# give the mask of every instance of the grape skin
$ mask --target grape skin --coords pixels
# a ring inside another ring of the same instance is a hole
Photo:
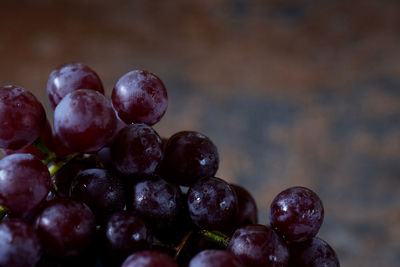
[[[313,238],[318,232],[323,222],[324,214],[324,210],[321,199],[310,189],[303,187],[292,187],[283,191],[276,196],[272,202],[270,208],[270,219],[271,225],[284,235],[285,239],[292,242],[301,242]]]
[[[41,212],[36,219],[36,223],[35,225],[41,240],[45,252],[50,255],[57,258],[65,258],[78,255],[84,251],[91,242],[95,232],[95,219],[93,214],[89,208],[84,204],[70,199],[58,199],[49,203]]]
[[[123,263],[121,267],[179,267],[176,263],[171,257],[164,253],[158,251],[154,251],[146,250],[148,251],[143,251],[135,253],[129,256]]]
[[[65,96],[57,106],[54,112],[54,127],[57,135],[66,147],[75,152],[93,152],[99,150],[110,141],[113,136],[117,126],[117,119],[111,105],[110,101],[97,91],[80,89]]]
[[[42,247],[38,236],[34,228],[22,220],[18,219],[11,219],[0,222],[0,266],[27,267],[33,267],[39,260],[42,254]]]
[[[123,75],[117,82],[112,91],[112,102],[114,107],[117,111],[120,118],[127,124],[134,123],[144,123],[151,126],[159,121],[166,111],[168,104],[168,95],[164,84],[157,76],[149,72],[140,70],[134,70]]]
[[[10,85],[6,86],[0,87],[0,148],[15,150],[17,150],[29,145],[35,141],[40,135],[42,129],[46,122],[46,116],[45,111],[42,105],[33,94],[21,87]]]
[[[244,188],[238,185],[232,184],[231,183],[231,187],[235,190],[237,196],[238,202],[238,206],[237,225],[240,226],[247,224],[257,224],[258,220],[258,211],[256,203],[254,199],[248,191]]]
[[[227,251],[223,250],[205,250],[197,254],[190,260],[189,265],[188,267],[244,267],[238,258],[237,258],[232,254]]]
[[[0,159],[0,205],[6,207],[9,212],[20,214],[28,212],[32,210],[40,204],[45,198],[49,192],[51,187],[50,176],[48,169],[38,158],[30,154],[13,154]]]
[[[252,267],[263,267],[265,266],[278,267],[288,266],[289,260],[289,251],[287,246],[283,239],[282,239],[269,227],[262,225],[247,225],[236,230],[231,239],[228,245],[227,250],[236,256],[243,262],[245,266]]]
[[[88,89],[95,90],[104,95],[104,89],[101,81],[98,75],[90,68],[84,64],[79,62],[71,62],[58,67],[51,72],[48,79],[46,89],[47,96],[50,104],[53,110],[54,110],[61,100],[69,93],[79,89]]]
[[[192,221],[199,227],[203,229],[216,230],[224,232],[232,231],[235,226],[236,228],[236,217],[238,209],[238,204],[236,194],[230,185],[221,179],[214,177],[199,179],[189,190],[187,200],[188,208]]]

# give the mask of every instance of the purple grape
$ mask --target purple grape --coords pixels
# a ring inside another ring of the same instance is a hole
[[[303,187],[292,187],[283,191],[276,196],[270,206],[270,218],[271,226],[277,229],[281,233],[283,234],[285,239],[292,242],[301,242],[313,238],[318,232],[323,222],[324,214],[324,210],[322,202],[318,196],[310,189]]]
[[[98,75],[90,68],[82,63],[75,62],[73,63],[68,63],[58,67],[51,72],[48,80],[46,89],[49,102],[52,108],[55,109],[58,104],[67,94],[79,89],[88,89],[95,90],[104,95],[104,91],[102,83]]]
[[[153,174],[161,161],[163,156],[162,143],[161,139],[157,133],[151,127],[144,124],[131,124],[120,130],[115,138],[113,143],[110,148],[112,165],[121,173],[127,175],[139,176],[144,175],[149,175]]]
[[[204,250],[193,257],[189,263],[188,267],[244,267],[238,258],[237,258],[232,254],[227,251],[223,250]]]
[[[314,237],[313,239],[305,241],[306,242],[292,243],[290,246],[290,266],[295,267],[317,267],[321,266],[328,267],[338,267],[340,266],[338,258],[335,252],[330,245],[318,237]]]
[[[258,211],[256,203],[254,199],[248,191],[242,187],[231,183],[231,187],[235,190],[237,196],[238,202],[238,206],[237,225],[242,226],[240,225],[251,224],[256,224],[258,220]]]
[[[158,251],[154,251],[146,250],[147,251],[143,251],[137,252],[129,256],[123,263],[121,267],[178,267],[177,263],[169,256],[166,254]]]
[[[162,179],[151,179],[138,182],[133,187],[131,199],[128,203],[128,208],[133,210],[147,222],[155,231],[166,230],[174,225],[180,217],[181,212],[183,211],[184,203],[183,195],[179,186],[174,184],[171,184]]]
[[[42,247],[38,236],[35,230],[32,226],[21,220],[17,219],[10,219],[5,221],[0,222],[0,266],[27,267],[34,266],[40,259],[42,252]]]
[[[110,141],[114,134],[117,124],[117,120],[110,101],[97,91],[83,89],[67,94],[57,106],[54,112],[54,122],[55,132],[65,146],[75,152],[91,152],[99,150]]]
[[[277,266],[281,267],[288,266],[289,260],[289,251],[287,246],[283,239],[272,229],[263,225],[248,225],[236,230],[231,239],[227,248],[227,250],[240,259],[245,266],[258,267],[270,266],[272,267]]]
[[[126,201],[125,198],[125,187],[123,181],[108,171],[101,169],[87,169],[82,171],[73,179],[71,187],[71,198],[81,201],[89,206],[94,214],[98,222],[102,222],[115,211],[123,210]]]
[[[50,255],[57,258],[65,258],[78,255],[86,249],[92,240],[95,232],[95,219],[93,214],[89,208],[83,203],[68,199],[58,199],[51,202],[41,211],[36,220],[36,227],[42,243],[45,252]]]
[[[183,131],[177,133],[170,137],[166,145],[162,171],[163,178],[170,182],[182,185],[189,186],[193,184],[198,180],[202,178],[206,178],[214,176],[217,171],[219,164],[219,158],[217,149],[210,139],[201,133],[189,131]]]
[[[30,154],[13,154],[0,159],[0,205],[5,207],[10,212],[20,214],[28,212],[35,208],[45,199],[51,188],[50,175],[46,166],[36,157]]]
[[[42,129],[46,122],[46,116],[45,111],[42,105],[33,94],[21,87],[10,85],[0,87],[0,147],[7,149],[17,150],[29,145],[35,141],[40,135]]]
[[[192,220],[197,226],[203,229],[216,230],[224,232],[228,232],[232,230],[236,227],[235,220],[238,209],[238,204],[236,194],[231,186],[220,178],[211,177],[201,179],[194,184],[189,190],[187,200],[189,213]]]
[[[152,243],[152,235],[150,230],[141,218],[133,212],[129,211],[121,211],[113,214],[108,220],[105,227],[106,247],[111,258],[116,261],[123,261],[126,257],[135,252],[142,250],[149,249]]]
[[[166,88],[160,79],[155,75],[146,71],[136,70],[127,73],[120,78],[112,90],[112,102],[120,117],[126,124],[135,123],[144,123],[149,125],[153,125],[159,121],[166,111],[168,104],[168,98]]]

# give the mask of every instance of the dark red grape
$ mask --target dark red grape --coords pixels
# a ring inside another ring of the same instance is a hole
[[[121,267],[178,267],[177,263],[169,256],[167,254],[157,251],[152,251],[149,250],[145,251],[141,251],[133,254],[126,259],[123,263]]]
[[[115,138],[113,143],[110,148],[111,160],[114,167],[123,174],[137,176],[153,174],[161,161],[163,156],[162,143],[161,139],[157,133],[151,127],[144,124],[131,124],[120,130]]]
[[[42,254],[42,247],[38,236],[34,228],[22,220],[18,219],[11,219],[0,222],[0,266],[26,267],[33,266],[38,262]]]
[[[111,214],[124,208],[126,200],[125,199],[125,186],[122,180],[114,174],[108,171],[101,169],[87,169],[80,172],[73,180],[71,186],[71,198],[81,201],[89,206],[94,214],[98,222],[102,222],[108,218]]]
[[[103,94],[104,94],[103,86],[101,81],[97,74],[90,68],[84,64],[77,62],[72,63],[68,63],[58,67],[51,72],[48,80],[46,89],[49,102],[52,108],[54,109],[62,99],[64,97],[69,93],[79,89],[89,89],[98,91]]]
[[[155,230],[162,230],[164,231],[173,226],[179,218],[184,206],[184,199],[180,187],[177,185],[169,183],[162,179],[150,179],[148,180],[141,181],[134,184],[132,192],[130,196],[131,199],[128,203],[128,208],[133,210],[140,216]]]
[[[152,243],[152,235],[150,229],[146,226],[144,221],[137,215],[133,212],[129,211],[121,211],[113,214],[108,220],[105,227],[105,242],[109,257],[110,257],[115,261],[123,261],[126,257],[135,252],[142,250],[149,249]]]
[[[318,237],[314,237],[313,239],[305,241],[306,242],[291,243],[290,248],[290,262],[289,266],[294,267],[318,267],[322,266],[327,267],[338,267],[340,266],[338,258],[335,252],[330,245]]]
[[[235,191],[237,196],[238,202],[238,206],[237,225],[239,226],[247,224],[256,224],[258,220],[258,211],[256,203],[254,199],[248,191],[242,187],[234,184],[230,184]]]
[[[198,180],[202,178],[206,178],[214,176],[217,171],[219,164],[219,158],[217,149],[210,139],[201,133],[189,131],[183,131],[177,133],[170,137],[166,145],[162,168],[162,177],[168,181],[182,185],[189,186],[193,184]]]
[[[189,213],[192,220],[197,226],[203,229],[216,230],[224,232],[228,232],[236,228],[235,221],[238,209],[238,204],[236,194],[232,187],[226,182],[219,178],[211,177],[201,179],[194,184],[189,190],[187,200]]]
[[[9,212],[20,214],[25,213],[32,210],[40,204],[45,199],[51,188],[50,175],[46,166],[36,157],[30,154],[13,154],[3,158],[0,162],[0,205],[4,206]]]
[[[58,199],[51,202],[41,211],[36,220],[36,227],[43,246],[46,253],[54,257],[61,258],[65,258],[78,255],[84,251],[91,242],[95,232],[95,219],[93,214],[89,208],[83,203],[68,199]]]
[[[4,155],[21,154],[31,154],[35,156],[39,159],[41,160],[45,157],[44,156],[43,152],[33,145],[29,145],[27,146],[17,150],[3,149],[2,150],[2,151]]]
[[[155,75],[149,72],[140,70],[136,70],[127,73],[120,78],[112,90],[112,102],[120,117],[126,124],[135,123],[144,123],[150,125],[157,123],[165,113],[168,105],[168,98],[166,89],[162,81]]]
[[[189,263],[189,267],[244,267],[238,258],[237,258],[232,254],[227,251],[223,250],[204,250],[193,257]]]
[[[283,239],[274,231],[269,227],[262,225],[248,225],[236,230],[231,239],[227,248],[227,250],[239,258],[245,266],[252,267],[277,266],[281,267],[288,266],[289,260],[289,251],[287,246]]]
[[[46,122],[46,116],[45,111],[42,105],[33,94],[21,87],[10,85],[0,87],[0,147],[2,148],[16,150],[20,149],[34,142],[40,135],[40,133]]]
[[[271,226],[276,228],[279,232],[283,234],[285,239],[292,242],[301,242],[313,238],[318,232],[323,222],[324,214],[324,210],[322,202],[318,196],[310,189],[303,187],[292,187],[283,191],[276,196],[270,206],[270,218]]]
[[[117,121],[116,117],[111,105],[110,101],[97,91],[82,89],[73,92],[65,96],[57,106],[54,113],[54,123],[55,131],[57,135],[66,147],[76,152],[90,152],[97,151],[109,142],[113,136],[116,129]]]

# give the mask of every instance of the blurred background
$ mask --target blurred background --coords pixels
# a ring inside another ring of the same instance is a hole
[[[387,0],[320,1],[314,0],[208,0],[142,1],[116,0],[112,1],[66,0],[7,1],[1,0],[0,8],[0,85],[11,84],[19,85],[33,92],[47,108],[49,120],[53,116],[44,93],[48,75],[57,66],[70,61],[81,61],[93,68],[102,79],[108,95],[119,77],[132,69],[146,69],[158,75],[165,83],[169,93],[169,108],[163,120],[155,126],[160,135],[167,137],[180,130],[197,130],[209,136],[219,148],[221,161],[218,177],[243,185],[256,197],[260,212],[260,223],[268,223],[267,211],[271,200],[282,190],[295,185],[307,186],[319,194],[325,205],[325,221],[319,236],[329,242],[339,255],[342,266],[400,266],[400,12],[400,2]]]

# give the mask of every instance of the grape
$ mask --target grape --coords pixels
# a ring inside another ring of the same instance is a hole
[[[111,160],[114,167],[123,174],[137,176],[153,174],[161,161],[163,156],[162,146],[162,142],[160,137],[151,127],[144,124],[131,124],[120,130],[115,138],[113,143],[110,148]]]
[[[42,249],[38,235],[33,227],[22,220],[18,219],[11,219],[0,222],[0,266],[26,267],[33,266],[39,261],[42,253]]]
[[[50,255],[57,258],[65,258],[78,255],[84,251],[91,242],[95,232],[95,221],[94,216],[90,209],[85,204],[69,199],[58,199],[51,202],[41,211],[36,220],[36,227],[40,237],[45,252]]]
[[[227,250],[239,258],[245,266],[257,267],[270,266],[287,266],[289,261],[289,251],[286,244],[283,239],[281,239],[277,233],[270,228],[263,225],[248,225],[236,230],[231,239],[228,245]]]
[[[204,250],[191,259],[191,260],[188,267],[245,267],[241,263],[239,259],[238,259],[232,254],[226,251],[222,250]]]
[[[150,230],[139,216],[130,211],[119,211],[112,215],[107,222],[105,228],[106,246],[113,260],[123,260],[132,253],[150,248],[152,243],[152,235]]]
[[[87,169],[81,172],[73,179],[71,187],[71,198],[81,201],[89,206],[94,214],[98,222],[102,222],[112,213],[123,209],[125,205],[125,189],[123,181],[108,171],[101,169],[97,169]]]
[[[162,81],[155,75],[147,71],[135,70],[124,74],[117,82],[112,91],[112,102],[120,117],[126,124],[135,123],[144,123],[149,125],[153,125],[159,121],[166,111],[168,104],[168,98],[166,89]]]
[[[21,87],[10,85],[6,86],[0,87],[0,147],[7,149],[17,150],[29,145],[39,137],[40,133],[46,122],[46,116],[45,111],[41,103],[37,100],[35,96]]]
[[[103,94],[104,94],[103,86],[101,81],[97,74],[90,68],[82,63],[76,62],[72,63],[68,63],[58,67],[51,72],[48,80],[46,90],[49,103],[54,110],[61,100],[69,93],[79,89],[88,89],[95,90]]]
[[[90,90],[85,90],[81,89],[68,94],[62,100],[57,106],[54,113],[54,122],[55,132],[66,147],[76,152],[91,152],[99,150],[110,141],[114,134],[117,124],[117,120],[110,102],[103,95],[96,91]]]
[[[189,186],[193,184],[198,180],[202,178],[206,178],[214,176],[217,171],[219,163],[219,158],[217,149],[210,139],[201,133],[189,131],[182,131],[171,136],[167,143],[165,150],[165,155],[163,161],[162,170],[163,178],[170,182],[182,185]]]
[[[133,254],[128,257],[123,263],[121,267],[179,267],[176,263],[171,257],[164,253],[157,251],[142,251]]]
[[[290,266],[297,267],[317,267],[321,266],[328,267],[340,267],[339,261],[335,252],[326,242],[319,238],[315,237],[313,239],[298,243],[292,243],[290,246]]]
[[[301,242],[312,238],[317,234],[322,224],[324,216],[324,209],[320,198],[310,189],[303,187],[292,187],[283,191],[276,196],[270,206],[270,217],[271,225],[284,235],[285,239],[292,242]]]
[[[138,182],[133,187],[131,199],[128,203],[128,208],[132,209],[148,223],[154,230],[165,230],[173,226],[177,221],[184,206],[182,193],[180,187],[177,185],[171,184],[162,179],[152,179]]]
[[[27,146],[17,150],[3,149],[2,150],[2,151],[4,155],[21,154],[31,154],[42,160],[44,157],[44,156],[43,152],[39,150],[36,146],[32,145],[29,145]]]
[[[36,207],[45,199],[51,188],[50,175],[46,166],[36,157],[30,154],[13,154],[0,159],[0,205],[4,206],[10,212],[20,214],[33,210]]]
[[[248,191],[242,187],[231,183],[231,187],[235,190],[237,196],[238,202],[238,206],[237,225],[242,226],[240,225],[249,224],[256,224],[258,220],[258,212],[256,203],[254,199]]]
[[[189,190],[187,200],[189,213],[192,220],[197,226],[203,229],[217,230],[225,232],[231,231],[234,226],[235,228],[235,220],[238,208],[237,198],[235,193],[231,186],[220,178],[210,177],[212,178],[203,178],[196,182]]]

